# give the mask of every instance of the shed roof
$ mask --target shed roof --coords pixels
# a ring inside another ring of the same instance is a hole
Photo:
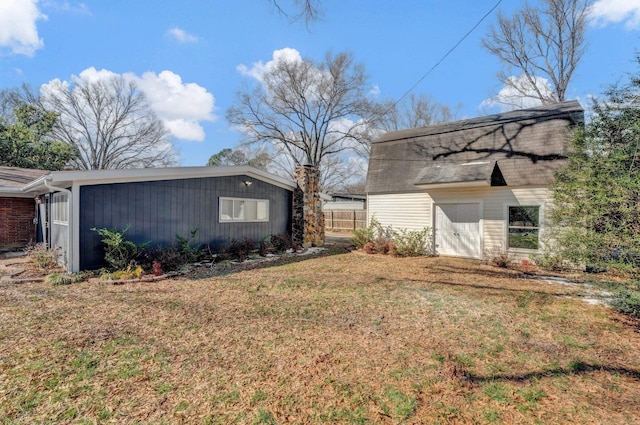
[[[500,179],[489,180],[494,186],[499,182],[511,186],[534,185],[548,185],[553,177],[553,173],[565,163],[568,153],[567,143],[569,129],[583,122],[584,111],[576,100],[556,104],[430,126],[387,133],[372,144],[367,179],[367,193],[418,192],[429,184],[447,184],[484,180],[490,167],[480,167],[479,162],[493,163],[500,174]],[[470,163],[478,166],[461,166]]]

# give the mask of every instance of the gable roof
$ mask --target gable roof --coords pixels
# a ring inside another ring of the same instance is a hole
[[[521,186],[526,185],[547,185],[553,177],[553,173],[565,163],[568,154],[567,139],[570,128],[583,122],[584,111],[577,100],[476,118],[387,133],[372,143],[367,180],[367,193],[418,192],[431,185],[464,184]]]

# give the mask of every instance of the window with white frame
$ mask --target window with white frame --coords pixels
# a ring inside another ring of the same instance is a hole
[[[517,249],[538,250],[539,246],[540,216],[540,206],[508,206],[508,247]]]
[[[265,222],[269,221],[269,200],[257,199],[229,198],[220,197],[219,214],[219,218],[220,222]]]
[[[54,223],[59,224],[68,224],[68,195],[65,193],[54,193],[52,200],[52,219]]]

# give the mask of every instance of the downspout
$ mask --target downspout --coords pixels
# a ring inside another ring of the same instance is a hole
[[[72,237],[73,222],[72,211],[73,213],[72,204],[72,194],[71,190],[64,188],[55,186],[50,183],[50,179],[45,178],[43,182],[45,186],[49,189],[50,193],[57,191],[63,192],[67,194],[67,217],[68,221],[67,226],[68,239],[67,262],[67,272],[70,272],[73,260],[73,245],[74,245]],[[53,217],[50,217],[52,228],[53,222]]]

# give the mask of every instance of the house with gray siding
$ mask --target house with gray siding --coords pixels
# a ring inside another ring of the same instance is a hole
[[[551,204],[550,186],[555,172],[567,163],[569,131],[584,122],[584,111],[576,100],[556,104],[387,133],[372,144],[366,185],[369,222],[374,217],[384,226],[414,230],[430,227],[437,254],[481,259],[486,251],[510,251],[517,259],[542,252],[546,227],[546,215]]]
[[[43,206],[40,221],[45,241],[50,248],[55,248],[60,261],[70,272],[103,267],[103,248],[100,236],[93,229],[107,228],[128,229],[127,237],[135,243],[149,242],[152,246],[169,244],[176,240],[176,234],[187,238],[192,230],[198,229],[196,243],[210,246],[213,250],[227,246],[233,240],[259,240],[271,234],[291,233],[293,191],[297,187],[295,182],[248,166],[228,167],[190,167],[49,172],[24,184],[17,190],[30,196],[36,194],[38,203]]]

